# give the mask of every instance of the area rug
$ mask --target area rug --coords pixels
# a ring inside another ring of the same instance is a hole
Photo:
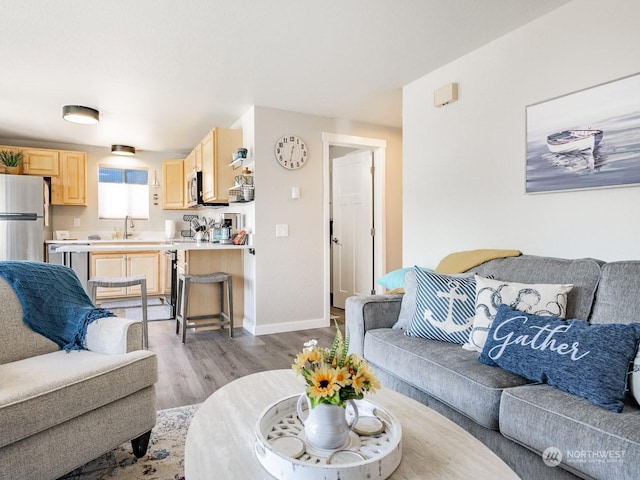
[[[171,307],[167,305],[158,305],[154,306],[147,306],[147,321],[162,320],[166,320],[171,318]],[[142,320],[142,308],[126,308],[124,316],[129,319],[136,320]]]
[[[146,455],[139,459],[133,455],[130,442],[124,444],[108,453],[62,477],[58,480],[135,480],[139,479],[158,480],[184,480],[184,448],[187,431],[191,420],[200,404],[157,411],[157,424],[153,429]]]
[[[107,309],[114,308],[130,308],[141,307],[142,303],[140,298],[135,299],[110,301],[105,301],[101,302],[99,306]],[[148,298],[147,303],[148,306],[157,305],[162,305],[163,303],[160,298]]]
[[[114,312],[122,316],[135,320],[142,320],[141,299],[136,299],[122,300],[101,302],[100,307],[112,310],[123,309],[125,313],[119,312]],[[171,319],[171,306],[164,302],[159,298],[149,298],[147,304],[147,317],[148,321]]]

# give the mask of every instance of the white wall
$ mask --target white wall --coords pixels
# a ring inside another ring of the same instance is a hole
[[[400,212],[401,130],[374,126],[256,106],[247,115],[254,116],[255,194],[255,319],[248,319],[245,327],[258,334],[327,326],[329,319],[324,318],[324,265],[323,250],[325,243],[323,224],[323,179],[322,132],[329,132],[387,140],[387,210],[393,227],[401,225]],[[309,150],[309,160],[301,169],[293,171],[284,170],[274,158],[274,143],[284,134],[295,134],[304,139]],[[393,235],[387,245],[387,267],[398,268],[401,248],[400,235]],[[288,224],[289,236],[285,238],[276,238],[275,233],[276,224]],[[300,187],[300,199],[292,200],[289,194],[293,186]]]
[[[442,257],[454,251],[482,248],[514,248],[530,254],[571,258],[592,257],[607,260],[640,259],[640,186],[530,195],[525,194],[525,106],[635,73],[640,72],[640,58],[637,54],[640,37],[637,21],[640,17],[640,3],[633,0],[577,0],[405,86],[403,93],[403,265],[435,266]],[[459,101],[440,108],[433,107],[433,90],[451,82],[459,83]]]

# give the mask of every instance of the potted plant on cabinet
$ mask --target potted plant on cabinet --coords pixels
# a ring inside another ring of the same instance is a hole
[[[20,174],[22,169],[23,154],[21,151],[3,150],[0,153],[0,162],[4,167],[5,172],[11,174]]]

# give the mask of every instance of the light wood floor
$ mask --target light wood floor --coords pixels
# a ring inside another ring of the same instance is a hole
[[[175,320],[149,321],[149,349],[158,355],[158,382],[156,386],[158,409],[163,409],[203,402],[209,396],[220,387],[233,380],[252,373],[274,369],[290,368],[296,354],[302,349],[304,342],[314,338],[322,345],[330,346],[335,333],[334,327],[258,336],[254,336],[240,328],[234,329],[234,338],[229,338],[227,330],[204,330],[200,331],[188,330],[186,344],[182,344],[180,336],[175,334]],[[339,324],[344,333],[344,312],[340,310],[332,310],[332,314],[337,315]]]

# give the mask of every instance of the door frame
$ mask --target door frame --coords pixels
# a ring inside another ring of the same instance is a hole
[[[383,139],[356,136],[334,133],[322,132],[323,160],[323,224],[324,290],[324,318],[330,323],[331,264],[330,231],[331,169],[330,146],[336,146],[367,149],[372,151],[375,170],[374,179],[374,197],[373,202],[375,227],[374,248],[374,255],[375,259],[373,277],[378,278],[385,269],[386,261],[385,180],[385,172],[386,160],[385,155],[387,142]],[[380,293],[383,288],[375,284],[376,293]]]

